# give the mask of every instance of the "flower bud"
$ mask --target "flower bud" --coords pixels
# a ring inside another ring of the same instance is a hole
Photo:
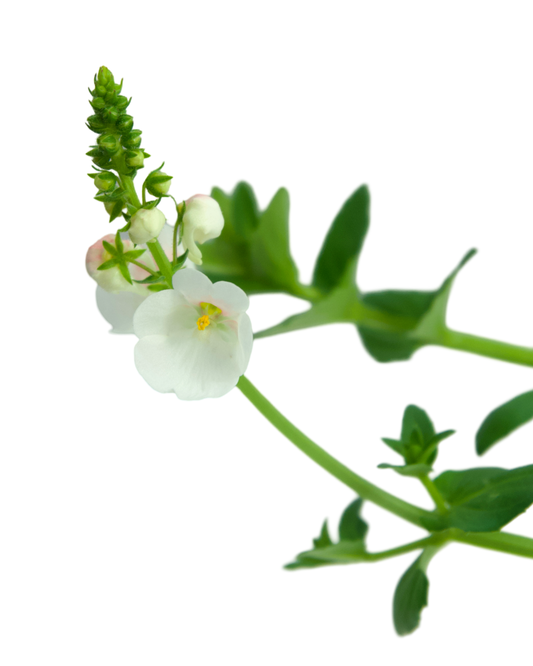
[[[100,148],[110,154],[116,153],[120,148],[120,144],[117,136],[112,134],[105,134],[98,137],[97,142]]]
[[[140,208],[132,217],[130,223],[129,234],[131,241],[137,245],[145,243],[157,238],[164,225],[166,220],[164,215],[158,208],[148,209]]]
[[[94,97],[93,100],[89,100],[91,105],[95,110],[99,110],[103,109],[106,105],[105,101],[103,97]]]
[[[117,130],[122,133],[126,133],[130,132],[133,127],[134,120],[133,117],[127,114],[121,115],[116,124]]]
[[[107,87],[109,86],[114,87],[114,79],[113,75],[107,67],[103,66],[99,69],[97,81],[99,85]]]
[[[105,128],[105,124],[102,120],[100,116],[96,115],[91,115],[87,120],[87,125],[89,129],[96,133],[101,133]]]
[[[172,177],[161,171],[155,171],[149,175],[145,182],[145,186],[149,193],[156,197],[160,197],[167,194],[170,188]]]
[[[133,291],[141,294],[142,292],[138,285],[130,285],[122,275],[117,265],[105,270],[98,270],[99,266],[113,258],[112,255],[103,248],[103,241],[107,241],[114,246],[115,236],[110,233],[99,240],[89,248],[86,257],[86,268],[88,273],[102,288],[111,293],[118,293],[124,291]],[[123,243],[125,252],[133,249],[133,242],[126,240]]]
[[[110,216],[114,216],[118,217],[124,208],[125,206],[124,202],[120,200],[116,201],[112,201],[104,202],[104,206],[106,211]]]
[[[125,162],[128,167],[135,168],[142,168],[144,165],[144,160],[145,156],[142,150],[128,150],[125,154]]]
[[[128,107],[131,100],[128,100],[128,98],[124,96],[120,95],[116,97],[115,105],[118,109],[123,110]]]
[[[95,186],[101,191],[105,192],[112,191],[115,187],[117,180],[116,176],[110,172],[102,172],[97,174],[94,180]]]
[[[121,138],[122,145],[127,149],[137,149],[141,144],[142,139],[141,138],[142,130],[133,130],[127,134],[123,134]]]
[[[192,197],[185,202],[186,208],[183,218],[183,237],[182,242],[184,249],[189,251],[189,259],[194,263],[198,265],[202,265],[202,253],[196,245],[196,243],[203,243],[208,240],[218,237],[223,229],[224,219],[219,204],[211,197],[206,195],[198,194]]]
[[[108,121],[115,123],[118,119],[120,117],[120,113],[119,109],[115,106],[111,106],[111,107],[105,109],[103,113],[103,118]]]

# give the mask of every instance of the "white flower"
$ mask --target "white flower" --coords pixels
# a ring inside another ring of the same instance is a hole
[[[201,243],[219,236],[224,226],[224,219],[219,204],[211,197],[206,195],[198,194],[188,199],[185,203],[186,207],[183,219],[183,236],[182,241],[184,249],[189,251],[189,257],[192,262],[198,265],[202,265],[202,254],[196,244]]]
[[[236,285],[226,282],[213,283],[202,273],[188,268],[177,272],[173,279],[174,289],[154,293],[139,306],[134,316],[134,332],[140,338],[135,348],[135,361],[137,369],[150,386],[160,392],[175,392],[178,398],[186,400],[220,397],[235,387],[239,378],[246,370],[251,353],[253,337],[250,319],[246,313],[249,303],[247,295]]]
[[[156,238],[160,233],[166,221],[164,214],[158,208],[148,209],[141,208],[131,217],[131,225],[129,229],[129,235],[134,244],[141,244],[146,243]]]

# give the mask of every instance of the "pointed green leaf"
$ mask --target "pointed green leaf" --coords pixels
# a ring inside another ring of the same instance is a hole
[[[127,252],[123,254],[123,259],[126,261],[130,261],[138,259],[141,255],[147,251],[144,249],[135,249],[137,250],[132,250]]]
[[[332,541],[330,537],[327,524],[327,520],[325,520],[322,526],[320,536],[314,539],[313,540],[314,548],[323,548],[332,545]]]
[[[117,261],[116,259],[112,259],[103,263],[99,266],[98,266],[97,270],[107,270],[117,265]]]
[[[420,348],[431,341],[442,329],[445,323],[447,305],[452,286],[459,271],[475,254],[477,250],[470,250],[463,258],[459,264],[445,280],[439,289],[431,292],[390,290],[377,292],[371,292],[361,295],[361,302],[366,306],[403,319],[402,327],[395,330],[372,328],[364,324],[358,324],[358,328],[363,344],[372,357],[379,362],[388,362],[408,359]]]
[[[403,457],[405,453],[405,447],[404,443],[399,440],[396,440],[388,438],[382,438],[382,441],[393,450],[397,453]]]
[[[522,513],[533,503],[533,464],[510,470],[499,468],[476,468],[460,471],[446,471],[433,480],[437,488],[451,508],[447,518],[450,527],[456,527],[465,531],[481,532],[498,530]]]
[[[363,541],[368,530],[368,525],[365,521],[361,519],[360,514],[363,502],[362,498],[357,498],[344,511],[340,520],[339,527],[339,537],[341,541]]]
[[[428,596],[429,582],[425,572],[421,566],[422,554],[407,570],[401,578],[395,590],[393,602],[393,618],[395,629],[398,635],[403,636],[412,633],[420,625],[421,613],[428,603]]]
[[[253,231],[258,227],[259,221],[259,212],[257,202],[253,191],[249,184],[241,181],[236,187],[233,194],[233,204],[232,217],[234,221],[235,229],[236,233],[243,238],[249,239]]]
[[[328,232],[316,262],[313,278],[313,285],[322,291],[328,293],[337,286],[344,276],[348,265],[353,263],[355,272],[356,263],[362,248],[369,225],[370,209],[370,196],[367,186],[360,186],[345,203],[335,218]]]
[[[122,263],[117,263],[118,267],[121,273],[124,278],[129,284],[133,284],[131,276],[128,269],[126,265]]]
[[[418,440],[415,442],[424,446],[432,439],[435,434],[433,423],[425,411],[415,405],[408,405],[404,412],[402,423],[401,440],[406,444],[411,443],[411,439],[414,432],[418,432],[422,438],[422,442]]]
[[[492,446],[506,437],[518,428],[533,419],[533,391],[529,391],[516,397],[500,406],[491,412],[485,419],[481,425],[476,435],[476,450],[478,455],[482,455]]]
[[[103,240],[102,243],[104,248],[107,252],[113,256],[118,256],[119,253],[115,247],[107,241]]]

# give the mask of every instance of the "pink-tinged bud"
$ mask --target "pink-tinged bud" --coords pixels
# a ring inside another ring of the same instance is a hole
[[[131,240],[136,244],[142,244],[150,241],[156,238],[160,233],[166,221],[164,214],[158,208],[150,209],[144,209],[140,208],[131,218],[131,225],[128,231]]]
[[[144,294],[145,290],[142,286],[135,283],[131,286],[122,275],[117,265],[101,271],[97,268],[114,257],[103,247],[103,240],[114,246],[115,236],[110,233],[99,240],[89,248],[86,257],[86,268],[89,275],[105,290],[111,293],[119,293],[125,291]],[[123,240],[125,252],[135,249],[133,243],[128,240]],[[142,271],[142,276],[131,275],[135,279],[142,279],[148,275],[145,271]]]
[[[221,233],[224,225],[224,219],[219,205],[217,201],[208,195],[197,194],[188,199],[185,203],[186,205],[185,213],[183,217],[183,235],[182,242],[184,250],[189,250],[188,258],[194,263],[198,265],[202,265],[202,254],[196,244],[197,243],[201,244],[208,240],[218,237]]]

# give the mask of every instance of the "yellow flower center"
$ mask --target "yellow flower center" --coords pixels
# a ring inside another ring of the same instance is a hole
[[[208,315],[204,315],[200,317],[199,317],[197,321],[197,324],[198,330],[203,331],[211,323]]]

